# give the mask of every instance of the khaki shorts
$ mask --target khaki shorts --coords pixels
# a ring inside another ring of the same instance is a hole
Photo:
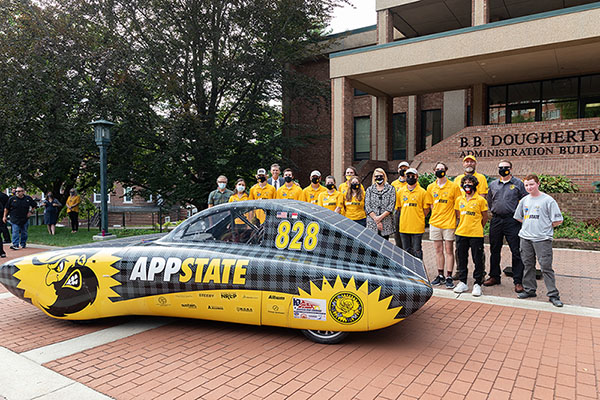
[[[435,241],[454,241],[455,239],[455,229],[444,229],[435,227],[430,225],[430,228],[429,239]]]

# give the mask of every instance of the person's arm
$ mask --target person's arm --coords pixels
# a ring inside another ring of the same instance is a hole
[[[484,228],[488,220],[488,214],[487,210],[483,212],[482,213],[482,225]]]
[[[427,217],[431,210],[431,207],[427,207],[423,208],[424,217]]]
[[[552,226],[555,227],[560,226],[558,225],[562,224],[563,221],[561,220],[562,221],[558,221],[552,222]]]
[[[210,192],[212,193],[209,193],[208,202],[208,208],[210,208],[214,206],[214,201],[213,196],[214,198],[214,192]]]
[[[455,210],[456,220],[456,226],[458,226],[460,218],[460,212],[457,210]]]
[[[8,212],[8,208],[6,206],[4,209],[3,218],[3,222],[6,223],[7,221]]]

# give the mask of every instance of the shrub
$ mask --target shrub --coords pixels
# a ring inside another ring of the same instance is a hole
[[[595,187],[594,192],[596,193],[600,193],[600,181],[591,182],[593,183],[591,184]]]
[[[560,175],[556,176],[544,175],[539,175],[540,183],[540,191],[547,193],[574,193],[578,192],[579,188],[576,184],[572,183],[571,179]]]
[[[436,177],[435,174],[431,173],[424,173],[419,175],[418,181],[420,185],[423,189],[427,189],[428,185],[436,181]]]

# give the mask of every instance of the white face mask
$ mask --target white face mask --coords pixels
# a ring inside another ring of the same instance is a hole
[[[226,187],[226,183],[218,183],[219,190],[220,189],[225,189]]]
[[[240,192],[240,193],[245,191],[245,186],[241,185],[238,185],[237,187],[237,191]]]

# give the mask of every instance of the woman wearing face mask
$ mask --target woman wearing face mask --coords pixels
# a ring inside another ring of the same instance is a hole
[[[482,256],[484,249],[484,227],[488,219],[488,208],[487,201],[481,196],[477,192],[478,179],[473,176],[466,176],[461,179],[461,184],[464,194],[456,199],[455,206],[456,217],[459,221],[455,232],[456,240],[458,272],[460,282],[454,287],[454,293],[462,293],[468,291],[467,279],[468,273],[467,267],[468,261],[468,252],[471,248],[471,255],[475,266],[473,274],[475,281],[472,292],[473,296],[479,296],[483,293],[481,287],[485,273],[485,269]]]
[[[353,177],[358,176],[358,174],[357,170],[353,166],[349,166],[346,170],[345,173],[346,181],[339,185],[338,191],[344,195],[346,195],[347,192],[350,185],[349,183],[350,181]],[[364,193],[364,188],[361,183],[361,185],[360,186]]]
[[[229,198],[229,203],[249,200],[249,197],[246,192],[246,183],[244,179],[241,178],[236,181],[235,186],[235,193]],[[235,221],[236,228],[241,227],[246,228],[244,221],[239,218],[236,218]],[[250,214],[245,216],[249,221],[252,219]]]
[[[393,221],[392,215],[396,204],[396,192],[393,186],[387,183],[387,175],[383,169],[378,168],[373,171],[372,185],[367,188],[365,196],[365,211],[368,216],[367,221],[367,227],[386,239],[394,232]]]
[[[366,215],[364,207],[365,201],[365,193],[358,176],[353,176],[349,181],[349,187],[344,197],[344,215],[354,221],[365,227],[366,227]]]
[[[341,213],[343,208],[343,196],[340,192],[336,190],[336,182],[334,176],[327,176],[325,182],[326,191],[320,194],[318,201],[318,205],[329,209],[338,213]]]

